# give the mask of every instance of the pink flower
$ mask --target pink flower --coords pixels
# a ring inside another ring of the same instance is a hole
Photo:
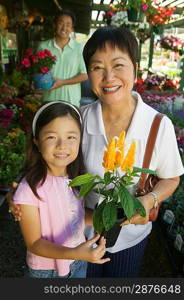
[[[44,59],[47,55],[46,56],[44,51],[39,51],[38,50],[37,55],[39,59]]]
[[[32,59],[33,64],[35,64],[36,63],[38,59],[36,55],[32,55],[31,59]]]
[[[21,72],[29,76],[38,73],[47,73],[52,67],[55,63],[56,59],[56,56],[52,55],[51,51],[50,51],[47,49],[40,51],[35,52],[31,49],[27,49],[26,52],[27,55],[25,55],[22,60],[18,68]],[[28,56],[28,53],[29,54],[31,55]]]
[[[141,6],[142,6],[142,10],[145,11],[148,9],[148,5],[146,3],[142,3]]]
[[[0,116],[3,122],[3,123],[7,123],[11,122],[14,116],[14,114],[12,110],[10,109],[4,109],[0,111]]]
[[[32,50],[33,49],[30,48],[26,49],[26,54],[27,56],[31,56],[32,54]]]
[[[50,50],[46,49],[44,51],[45,55],[50,56],[52,56],[52,54]]]
[[[29,58],[25,57],[24,57],[21,63],[23,65],[27,68],[31,66],[31,64]]]
[[[110,17],[114,16],[114,12],[113,11],[109,11],[108,10],[107,15]]]
[[[42,73],[47,73],[49,69],[46,67],[42,67],[41,70]]]

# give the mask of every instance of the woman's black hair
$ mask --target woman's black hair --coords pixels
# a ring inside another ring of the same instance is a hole
[[[83,56],[86,66],[86,67],[89,72],[89,68],[90,60],[91,58],[98,49],[104,49],[107,43],[111,45],[114,49],[116,47],[123,51],[127,52],[132,62],[133,63],[135,76],[136,76],[136,68],[137,70],[136,64],[138,60],[138,43],[133,33],[126,28],[115,28],[108,26],[104,27],[102,27],[96,30],[89,39],[86,43],[83,50]]]
[[[53,120],[58,117],[63,117],[69,114],[77,123],[81,133],[81,136],[78,156],[72,163],[67,166],[67,173],[70,179],[72,179],[79,175],[84,174],[84,167],[82,151],[82,125],[80,119],[80,111],[79,114],[72,108],[61,101],[61,103],[56,103],[45,108],[41,113],[38,118],[36,123],[35,134],[35,139],[37,140],[40,132],[42,128]],[[25,177],[32,190],[36,197],[40,198],[37,192],[37,188],[44,183],[47,176],[47,165],[42,156],[38,148],[35,144],[33,135],[32,133],[28,142],[27,153],[25,163],[23,170],[22,177]],[[77,107],[75,107],[78,111]]]
[[[61,16],[66,15],[71,17],[73,25],[73,27],[75,27],[76,21],[76,17],[74,13],[72,13],[74,12],[67,9],[63,9],[65,10],[62,10],[58,13],[56,15],[55,14],[54,21],[56,25],[58,21]]]

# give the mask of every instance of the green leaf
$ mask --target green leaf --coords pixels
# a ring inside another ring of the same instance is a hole
[[[81,175],[74,178],[69,184],[69,186],[73,187],[83,185],[81,184],[85,184],[87,183],[91,180],[97,178],[93,175],[88,173],[87,174]]]
[[[106,231],[107,231],[112,228],[115,223],[117,219],[117,209],[115,203],[113,201],[106,203],[106,204],[102,212],[102,217],[104,226]]]
[[[104,230],[105,229],[102,218],[102,213],[104,208],[106,204],[106,202],[104,201],[99,204],[101,205],[98,205],[95,209],[93,213],[93,224],[95,232],[100,233],[98,234],[102,234],[102,233]]]
[[[97,184],[99,183],[95,182],[93,180],[89,182],[85,184],[84,183],[80,189],[79,196],[79,198],[82,197],[86,196],[93,188],[96,184]]]
[[[144,207],[138,199],[131,194],[129,192],[125,187],[121,186],[119,190],[119,197],[121,204],[121,205],[124,210],[125,214],[129,220],[130,220],[132,216],[136,213],[138,213],[143,217],[147,216],[146,215],[146,212]]]
[[[133,169],[133,173],[134,172],[138,173],[136,172],[147,173],[156,175],[156,171],[144,168],[140,168],[134,167]]]
[[[111,184],[111,173],[110,172],[106,172],[104,175],[104,182],[107,186],[110,182]]]
[[[134,214],[135,212],[134,206],[134,202],[132,198],[132,196],[127,189],[123,186],[121,186],[119,190],[119,197],[121,205],[124,210],[126,217],[127,215],[127,217],[129,221]]]

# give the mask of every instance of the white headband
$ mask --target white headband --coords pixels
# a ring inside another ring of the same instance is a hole
[[[81,125],[82,124],[82,120],[81,116],[79,112],[72,104],[62,101],[55,101],[47,103],[38,109],[38,110],[35,115],[33,119],[32,125],[32,129],[33,135],[35,138],[36,124],[38,119],[40,115],[45,109],[51,105],[55,104],[59,104],[60,103],[65,104],[65,105],[70,107],[78,114],[80,121]]]

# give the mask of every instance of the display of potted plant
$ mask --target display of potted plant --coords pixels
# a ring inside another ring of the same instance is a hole
[[[104,176],[103,178],[97,175],[87,174],[81,175],[73,179],[69,184],[72,187],[81,186],[79,194],[79,197],[84,197],[92,190],[100,195],[100,200],[94,210],[93,219],[94,230],[98,233],[106,237],[106,246],[111,247],[115,242],[121,228],[121,223],[126,219],[130,220],[133,215],[137,212],[139,212],[141,216],[145,217],[145,209],[139,200],[129,191],[129,187],[134,184],[134,177],[140,176],[140,172],[150,173],[155,174],[155,172],[150,170],[133,167],[135,158],[136,142],[132,142],[125,156],[125,132],[123,131],[118,138],[114,137],[108,146],[104,153],[103,163],[102,164],[104,168]]]
[[[176,9],[175,7],[166,7],[160,6],[156,3],[153,7],[153,5],[148,9],[146,13],[147,19],[148,22],[153,25],[160,25],[165,24],[169,22],[173,14]]]
[[[146,18],[148,23],[155,25],[155,26],[154,30],[158,30],[158,25],[161,25],[167,23],[171,18],[176,8],[174,7],[161,7],[157,1],[147,0],[121,0],[116,4],[111,4],[109,5],[109,9],[104,15],[104,20],[107,20],[109,26],[110,23],[111,25],[111,21],[114,16],[115,15],[120,12],[126,12],[128,19],[128,21],[133,22],[143,22],[144,18],[145,15]]]
[[[37,95],[32,93],[20,98],[19,94],[20,90],[18,89],[21,77],[20,79],[18,76],[15,79],[13,73],[13,78],[6,78],[7,81],[11,81],[11,83],[14,83],[17,87],[12,86],[4,82],[2,84],[0,87],[0,151],[0,192],[6,193],[12,184],[20,174],[20,171],[23,165],[24,155],[24,149],[26,141],[27,133],[29,133],[32,120],[35,111],[41,104],[41,94]],[[24,82],[22,79],[22,83]]]
[[[33,78],[34,84],[36,89],[41,89],[46,90],[52,87],[54,81],[51,74],[51,69],[55,63],[56,61],[56,56],[52,55],[52,53],[47,49],[40,51],[35,52],[31,49],[29,47],[26,51],[26,55],[23,58],[21,62],[18,66],[18,70],[24,73],[26,77],[28,75],[30,79]]]
[[[181,39],[173,36],[166,36],[164,37],[159,40],[159,45],[160,43],[161,48],[170,50],[175,52],[179,52],[184,49],[184,40]]]

